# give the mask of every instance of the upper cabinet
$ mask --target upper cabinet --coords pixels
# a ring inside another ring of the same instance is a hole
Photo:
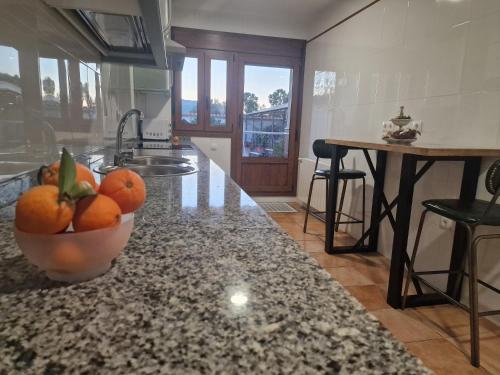
[[[169,0],[43,0],[50,6],[55,8],[100,52],[103,61],[174,70],[182,70],[186,50],[183,46],[170,39],[171,8]]]

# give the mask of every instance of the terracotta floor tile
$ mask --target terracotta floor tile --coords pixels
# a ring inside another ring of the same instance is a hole
[[[354,263],[354,268],[373,282],[373,284],[384,284],[388,282],[389,276],[389,272],[388,268],[384,265],[369,265],[362,263]]]
[[[490,374],[500,374],[500,333],[486,330],[482,330],[480,333],[480,355],[481,367],[485,368]],[[466,358],[469,359],[470,353],[470,336],[465,334],[464,336],[452,338],[448,338],[447,340],[465,354]]]
[[[283,217],[273,217],[273,220],[279,224],[282,225],[291,225],[295,226],[298,224],[292,220],[289,219],[291,218]]]
[[[319,240],[314,240],[310,241],[303,241],[303,246],[305,250],[309,253],[324,253],[324,242]]]
[[[373,282],[360,273],[355,269],[351,267],[339,267],[337,268],[327,268],[326,271],[330,273],[334,279],[340,282],[344,286],[369,285],[373,284]]]
[[[438,333],[425,325],[425,324],[398,310],[390,309],[384,309],[382,310],[377,310],[370,312],[397,338],[403,342],[412,342],[442,338]]]
[[[385,257],[378,253],[372,252],[371,253],[367,253],[355,254],[354,255],[358,260],[359,258],[359,262],[368,266],[385,266],[388,271],[390,262]]]
[[[275,221],[279,221],[296,224],[303,223],[305,215],[301,213],[269,213],[269,214]]]
[[[444,306],[434,306],[422,307],[411,309],[406,309],[414,318],[426,323],[430,327],[439,331],[442,336],[447,337],[451,337],[464,336],[469,334],[469,315],[463,310],[454,306],[442,305]],[[495,328],[500,332],[500,328],[496,326],[491,322],[485,319],[481,319],[480,332],[483,333],[491,333]]]
[[[366,309],[370,311],[382,309],[387,309],[390,307],[386,302],[386,294],[379,286],[375,285],[365,285],[361,286],[347,286],[346,288]]]
[[[438,375],[452,375],[456,374],[465,375],[490,375],[484,368],[476,368],[470,365],[469,359],[453,345],[444,339],[438,339],[436,340],[432,340],[410,343],[406,344],[409,350],[423,361],[424,365],[431,369]]]
[[[306,233],[303,233],[302,228],[295,224],[286,224],[278,223],[287,233],[288,235],[296,240],[306,241],[309,240],[318,240],[317,236]]]
[[[323,268],[346,267],[351,266],[352,262],[349,258],[343,255],[331,255],[324,252],[323,247],[321,252],[311,254],[318,262]]]
[[[310,222],[309,220],[307,227],[307,233],[324,236],[325,234],[325,227],[324,223],[318,223]],[[303,225],[303,223],[299,224],[302,225]]]
[[[346,233],[342,232],[337,232],[335,235],[334,242],[335,240],[335,246],[353,246],[356,242],[356,240],[352,237]],[[325,235],[323,234],[318,235],[318,236],[320,240],[325,241]]]

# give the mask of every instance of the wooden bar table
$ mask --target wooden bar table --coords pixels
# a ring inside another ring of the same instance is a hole
[[[449,145],[425,144],[418,141],[413,145],[389,144],[382,140],[336,139],[326,139],[326,143],[333,145],[330,169],[330,185],[327,203],[325,251],[330,254],[365,251],[377,251],[379,222],[387,216],[394,231],[387,299],[388,304],[395,308],[401,308],[402,289],[405,267],[408,262],[407,245],[414,188],[418,181],[436,161],[453,161],[464,162],[464,167],[461,185],[460,200],[475,200],[476,192],[482,157],[500,157],[500,149],[454,147]],[[341,149],[355,149],[362,150],[374,180],[374,184],[370,227],[353,247],[334,247],[335,212],[337,208],[338,176]],[[388,152],[402,154],[399,189],[399,195],[389,203],[384,193],[385,169]],[[456,271],[460,269],[465,252],[465,232],[461,226],[456,226],[454,236],[450,266],[450,271]],[[418,282],[414,281],[417,295],[408,297],[406,306],[419,306],[443,303],[448,303],[445,299],[437,294],[424,294]],[[449,274],[446,293],[456,299],[461,289],[461,278],[456,274]],[[368,151],[374,149],[377,153],[375,166]],[[417,171],[417,161],[425,161],[424,165]],[[390,212],[397,205],[396,218]],[[363,244],[367,237],[369,238],[367,247]]]

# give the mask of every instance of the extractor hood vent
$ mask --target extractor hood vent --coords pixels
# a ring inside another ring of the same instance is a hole
[[[170,5],[169,0],[43,0],[49,5],[56,8],[68,21],[98,49],[102,56],[103,61],[176,70],[182,69],[186,48],[168,38],[170,25]]]
[[[151,47],[147,36],[142,17],[136,16],[118,15],[97,13],[89,10],[77,10],[76,12],[99,40],[101,44],[111,51],[129,51],[137,50],[143,53],[151,52]]]

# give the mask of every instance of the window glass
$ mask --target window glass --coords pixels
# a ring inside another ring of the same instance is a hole
[[[61,117],[60,89],[59,76],[58,63],[57,59],[49,58],[39,58],[40,80],[41,82],[42,108],[44,116],[50,118],[57,118]]]
[[[243,120],[243,140],[242,157],[262,157],[284,158],[288,157],[290,119],[289,112],[292,88],[292,69],[276,67],[245,65],[244,75]]]
[[[227,60],[220,60],[212,59],[210,63],[211,72],[210,70],[210,126],[219,126],[223,127],[226,126],[226,100],[227,92],[226,94],[227,84]]]
[[[23,121],[22,95],[20,77],[18,51],[15,48],[0,45],[0,120],[5,121]]]
[[[185,60],[182,72],[181,85],[181,117],[183,125],[196,125],[198,122],[198,58],[186,57]]]
[[[90,106],[91,102],[89,96],[89,88],[88,69],[85,64],[79,63],[80,79],[81,98],[82,106],[82,119],[90,119]]]
[[[96,119],[96,113],[97,115],[96,106],[96,85],[97,73],[91,69],[87,69],[88,75],[88,90],[86,94],[87,95],[86,99],[88,107],[88,111],[89,119]]]

